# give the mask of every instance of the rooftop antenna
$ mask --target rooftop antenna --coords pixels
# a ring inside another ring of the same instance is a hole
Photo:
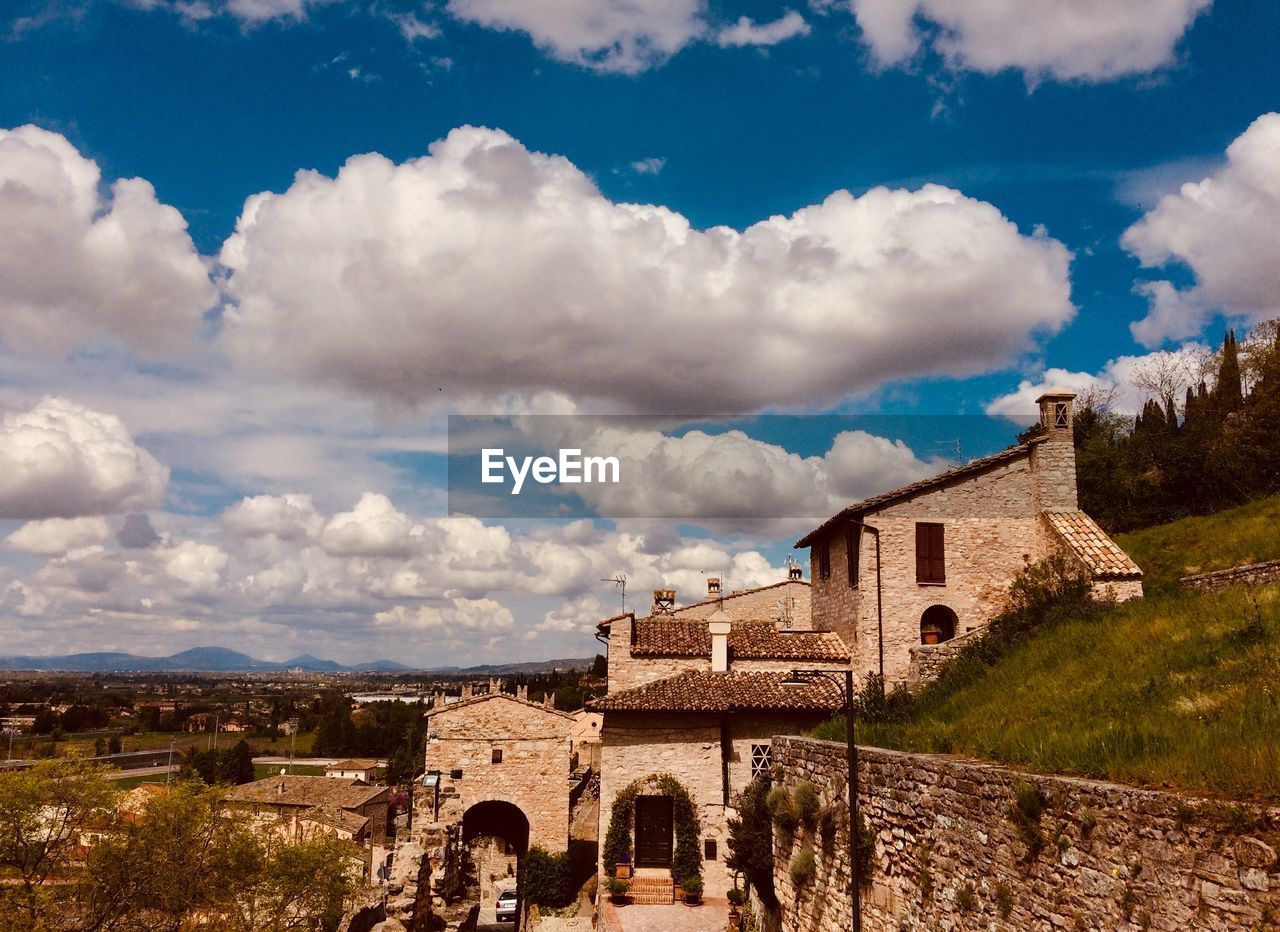
[[[601,581],[613,584],[620,593],[621,601],[621,612],[625,613],[625,599],[627,578],[624,573],[619,572],[614,577],[599,579]]]
[[[934,442],[932,446],[939,447],[943,447],[954,448],[955,457],[958,462],[964,462],[962,438],[947,439],[939,440]]]

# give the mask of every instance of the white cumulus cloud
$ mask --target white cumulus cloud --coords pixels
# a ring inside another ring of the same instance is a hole
[[[0,415],[0,518],[35,520],[108,514],[156,507],[163,501],[169,471],[145,450],[137,446],[123,422],[115,416],[93,411],[64,399],[46,398],[30,410]]]
[[[537,46],[555,58],[605,72],[636,73],[659,64],[705,33],[705,0],[543,0],[448,0],[447,11],[458,19],[494,29],[521,31],[529,35]]]
[[[742,16],[733,24],[723,27],[716,36],[716,43],[722,47],[763,46],[771,46],[795,37],[808,35],[811,30],[809,25],[802,15],[793,10],[789,10],[779,19],[765,23],[758,23],[746,16]]]
[[[880,65],[898,65],[914,57],[927,43],[953,68],[991,74],[1012,68],[1023,72],[1030,82],[1050,78],[1067,81],[1097,82],[1152,72],[1173,62],[1177,44],[1195,19],[1211,6],[1211,0],[958,0],[844,0],[862,31],[862,38]]]
[[[4,542],[6,548],[20,552],[48,556],[61,556],[72,550],[102,543],[110,537],[111,531],[107,521],[100,516],[71,518],[53,518],[27,522],[7,537]]]
[[[1131,326],[1135,340],[1148,347],[1198,334],[1214,311],[1251,322],[1280,315],[1280,113],[1263,114],[1227,148],[1227,163],[1215,173],[1161,198],[1155,207],[1123,234],[1122,245],[1149,268],[1175,262],[1184,264],[1195,274],[1195,284],[1182,290],[1166,280],[1144,282],[1138,287],[1151,301],[1148,315]]]
[[[99,167],[59,134],[28,125],[0,132],[0,342],[18,350],[57,353],[68,352],[96,335],[107,334],[144,353],[157,354],[180,348],[199,328],[202,313],[214,303],[217,294],[188,234],[186,222],[176,208],[160,203],[150,182],[137,178],[116,180],[103,196]]]
[[[491,399],[515,392],[550,391],[630,408],[665,411],[735,411],[821,402],[872,389],[888,381],[935,374],[968,375],[1005,366],[1031,345],[1035,333],[1059,330],[1072,316],[1067,248],[1041,231],[1026,236],[994,206],[934,184],[913,191],[877,188],[857,197],[842,190],[789,216],[769,217],[740,232],[724,227],[696,230],[685,217],[661,206],[616,203],[604,198],[590,178],[564,158],[534,153],[501,131],[464,127],[431,146],[429,155],[397,165],[377,154],[352,157],[335,178],[303,171],[285,193],[250,197],[221,255],[237,307],[228,313],[225,338],[240,361],[384,400],[414,402],[436,397],[439,389]]]

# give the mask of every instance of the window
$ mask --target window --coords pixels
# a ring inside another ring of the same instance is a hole
[[[848,525],[846,532],[846,541],[848,582],[849,588],[859,588],[859,562],[860,554],[861,524]]]
[[[944,529],[942,524],[934,523],[916,523],[916,550],[917,584],[945,584]]]
[[[753,779],[760,777],[769,778],[772,768],[771,743],[752,743],[751,748],[751,774]]]
[[[1070,426],[1068,405],[1065,403],[1054,403],[1054,427],[1060,429],[1065,429]]]
[[[463,771],[460,769],[455,769],[450,772],[450,777],[454,780],[458,780],[462,779],[463,775]]]
[[[830,549],[829,541],[824,540],[817,545],[817,556],[819,572],[819,577],[823,579],[830,579],[831,572]]]
[[[709,861],[714,861],[718,859],[718,849],[717,840],[710,838],[704,839],[704,860]]]
[[[492,755],[491,759],[493,764],[501,764],[503,761],[503,749],[492,749]]]

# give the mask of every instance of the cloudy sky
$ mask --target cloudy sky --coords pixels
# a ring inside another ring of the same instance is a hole
[[[756,502],[770,515],[812,515],[938,470],[953,453],[873,426],[804,438],[754,414],[1007,415],[1027,413],[1044,385],[1118,385],[1121,406],[1142,402],[1132,377],[1151,357],[1178,360],[1280,310],[1280,5],[1222,0],[741,0],[9,0],[0,18],[0,654],[228,646],[276,660],[307,652],[351,662],[382,658],[429,665],[593,654],[593,622],[618,606],[606,578],[625,572],[633,606],[663,582],[691,596],[717,571],[735,588],[779,579],[796,527],[724,519],[728,500]],[[673,501],[716,501],[718,521],[482,519],[448,510],[445,463],[447,414],[734,414],[724,429],[638,430],[606,438],[653,465],[650,487],[625,490],[632,514]]]

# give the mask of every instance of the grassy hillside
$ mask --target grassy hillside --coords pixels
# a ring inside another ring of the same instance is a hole
[[[1280,799],[1280,586],[1215,594],[1185,592],[1175,586],[1179,575],[1280,557],[1280,498],[1273,498],[1209,517],[1188,519],[1128,535],[1119,541],[1147,571],[1148,598],[1103,610],[1090,618],[1062,621],[1038,632],[992,667],[987,675],[917,710],[905,724],[859,724],[859,742],[908,750],[949,752],[995,759],[1041,770],[1184,788],[1216,794]]]

